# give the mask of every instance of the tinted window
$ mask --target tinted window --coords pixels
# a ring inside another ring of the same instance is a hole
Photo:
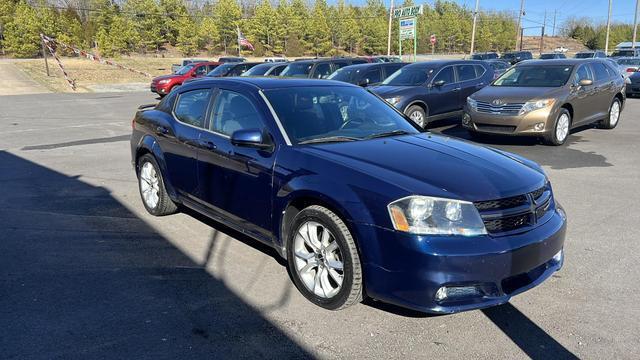
[[[575,78],[576,80],[575,82],[577,83],[581,81],[586,79],[589,80],[593,80],[590,72],[587,65],[581,65],[576,72]]]
[[[603,80],[605,80],[609,78],[609,74],[604,64],[599,63],[595,63],[591,65],[594,72],[595,78],[596,81]]]
[[[404,66],[404,64],[392,63],[389,64],[384,67],[386,74],[387,78],[389,76],[399,69]]]
[[[593,58],[594,56],[594,54],[592,53],[577,53],[576,55],[575,53],[575,58]]]
[[[309,63],[291,63],[282,71],[280,75],[286,77],[308,77],[309,74],[313,65]]]
[[[328,78],[329,79],[351,83],[354,76],[357,72],[357,69],[353,67],[346,67],[337,70],[331,74]]]
[[[471,65],[456,65],[456,68],[458,73],[458,77],[459,81],[465,81],[472,80],[476,78],[476,72],[474,66],[474,65],[469,64]]]
[[[361,77],[362,80],[367,79],[369,80],[367,84],[373,84],[381,82],[382,80],[380,72],[380,68],[377,68],[369,70]]]
[[[210,65],[208,65],[207,68],[207,72],[209,72],[215,69],[218,65],[212,64]]]
[[[323,138],[341,136],[361,139],[372,135],[394,131],[404,131],[408,133],[418,133],[415,127],[389,105],[364,89],[344,86],[314,86],[312,87],[296,87],[265,90],[264,94],[268,99],[292,142],[297,143]]]
[[[325,78],[331,74],[331,65],[328,63],[322,63],[317,65],[316,69],[315,69],[313,77],[316,78]]]
[[[572,71],[573,67],[565,65],[554,65],[550,66],[519,66],[509,69],[492,84],[494,86],[529,87],[559,87],[564,85],[568,80]]]
[[[611,56],[614,57],[633,57],[636,55],[634,51],[635,50],[617,50],[613,52]]]
[[[207,73],[207,69],[208,69],[206,65],[202,65],[202,66],[197,67],[195,71],[195,74],[199,76],[204,75]]]
[[[286,66],[287,65],[281,65],[274,67],[269,74],[271,76],[278,76],[283,71]]]
[[[500,61],[495,61],[497,62],[491,62],[490,64],[493,69],[498,70],[502,70],[507,68],[508,66],[508,64]]]
[[[184,75],[190,71],[194,66],[193,64],[189,64],[189,65],[184,66],[177,71],[176,70],[176,74],[180,75]]]
[[[352,62],[352,64],[362,64],[369,63],[366,60],[362,59],[354,59]]]
[[[250,100],[246,97],[235,92],[225,90],[221,90],[215,100],[209,126],[210,130],[227,135],[231,135],[235,131],[243,129],[261,129],[264,127],[258,112]]]
[[[265,74],[268,70],[272,68],[273,65],[270,63],[265,63],[267,64],[263,64],[255,66],[248,70],[243,73],[242,72],[242,76],[261,76]]]
[[[186,92],[179,95],[174,111],[176,118],[180,121],[187,124],[198,127],[204,127],[204,122],[207,108],[209,101],[211,90],[207,89],[199,89]]]
[[[444,84],[448,84],[456,82],[455,81],[453,67],[449,66],[447,66],[440,70],[441,71],[437,74],[433,80],[433,83],[440,81],[444,81]],[[474,78],[475,76],[475,71],[474,73]],[[473,68],[470,69],[473,71]]]
[[[177,91],[173,91],[168,94],[168,95],[164,97],[156,107],[155,109],[161,111],[168,113],[171,113],[171,111],[173,107],[174,101],[177,95]]]
[[[234,63],[226,63],[219,66],[218,66],[212,71],[207,74],[207,76],[226,76],[229,71],[236,66]]]
[[[335,63],[334,61],[335,69],[339,69],[341,68],[349,65],[349,63],[345,61],[336,61]]]

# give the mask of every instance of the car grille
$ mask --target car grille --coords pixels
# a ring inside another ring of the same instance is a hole
[[[524,104],[525,103],[507,103],[499,105],[494,105],[487,102],[477,101],[477,111],[483,113],[487,113],[501,115],[518,115]]]
[[[475,202],[474,204],[478,210],[483,220],[487,232],[493,235],[504,235],[518,231],[524,231],[540,222],[547,214],[552,209],[553,203],[552,195],[549,186],[545,186],[528,193],[507,198],[492,200]]]
[[[502,133],[507,134],[512,133],[516,130],[516,126],[502,125],[492,125],[479,123],[475,123],[476,128],[481,131],[491,132],[496,133]]]

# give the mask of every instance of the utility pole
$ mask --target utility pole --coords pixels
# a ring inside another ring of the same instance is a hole
[[[606,33],[605,48],[605,53],[609,54],[608,53],[609,44],[610,30],[611,17],[612,7],[612,0],[609,0],[608,12],[607,25]]]
[[[473,18],[473,23],[471,40],[470,55],[473,55],[474,51],[475,34],[476,32],[477,19],[479,8],[479,0],[476,0],[475,6],[475,10]]]
[[[635,48],[636,39],[637,31],[637,26],[638,18],[637,20],[639,9],[640,11],[640,0],[636,0],[636,7],[634,17],[633,35],[632,44],[632,48]]]
[[[44,39],[44,38],[41,33],[41,35],[42,51],[44,59],[47,77],[51,76],[50,75],[50,72],[48,64],[48,57],[47,53],[48,49],[46,47]]]
[[[544,50],[544,39],[546,27],[547,13],[545,9],[543,24],[541,33],[540,48],[540,54],[542,54]]]
[[[391,38],[392,28],[391,30],[392,22],[392,17],[394,5],[394,0],[391,0],[390,5],[389,13],[388,26],[388,37],[387,52],[387,56],[391,56]]]
[[[557,9],[554,10],[553,25],[552,35],[554,38],[556,34],[555,30],[556,32],[556,21]]]
[[[522,16],[524,11],[524,5],[525,1],[521,0],[520,10],[518,16],[517,26],[516,31],[516,42],[515,47],[517,50],[518,46],[518,41],[520,36],[520,49],[522,46],[522,41],[521,36],[522,32],[521,25]]]

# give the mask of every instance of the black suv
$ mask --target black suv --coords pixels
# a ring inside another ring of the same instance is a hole
[[[335,71],[343,67],[356,64],[363,64],[368,63],[366,59],[356,58],[336,58],[332,59],[318,59],[295,61],[289,64],[280,74],[280,76],[285,77],[312,78],[320,79],[321,78],[326,78]]]
[[[248,70],[257,65],[264,64],[261,62],[227,62],[217,67],[206,75],[208,77],[226,77],[239,76]]]
[[[607,56],[605,52],[601,50],[597,50],[595,51],[587,51],[579,52],[574,55],[574,58],[580,59],[601,58],[606,58]]]
[[[508,52],[502,55],[502,59],[506,60],[507,61],[513,65],[521,61],[533,59],[533,54],[529,51],[517,51],[515,52]]]
[[[385,62],[387,63],[378,63],[360,64],[347,66],[337,70],[327,78],[330,79],[349,83],[361,86],[377,85],[403,66],[407,65],[407,63]]]
[[[462,110],[468,96],[494,81],[494,71],[486,61],[468,60],[445,61],[441,60],[415,63],[404,66],[382,82],[380,86],[372,87],[372,91],[394,106],[405,114],[420,127],[425,127],[430,121],[452,117],[462,114]]]
[[[497,53],[495,52],[482,52],[480,53],[474,53],[471,57],[472,60],[489,60],[498,59],[499,57]]]

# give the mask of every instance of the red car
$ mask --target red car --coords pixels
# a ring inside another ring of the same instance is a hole
[[[150,86],[151,91],[158,94],[162,97],[169,93],[174,88],[182,84],[185,80],[204,76],[205,75],[216,67],[222,63],[219,62],[203,62],[199,63],[194,63],[186,65],[173,74],[169,75],[160,76],[153,79]]]

